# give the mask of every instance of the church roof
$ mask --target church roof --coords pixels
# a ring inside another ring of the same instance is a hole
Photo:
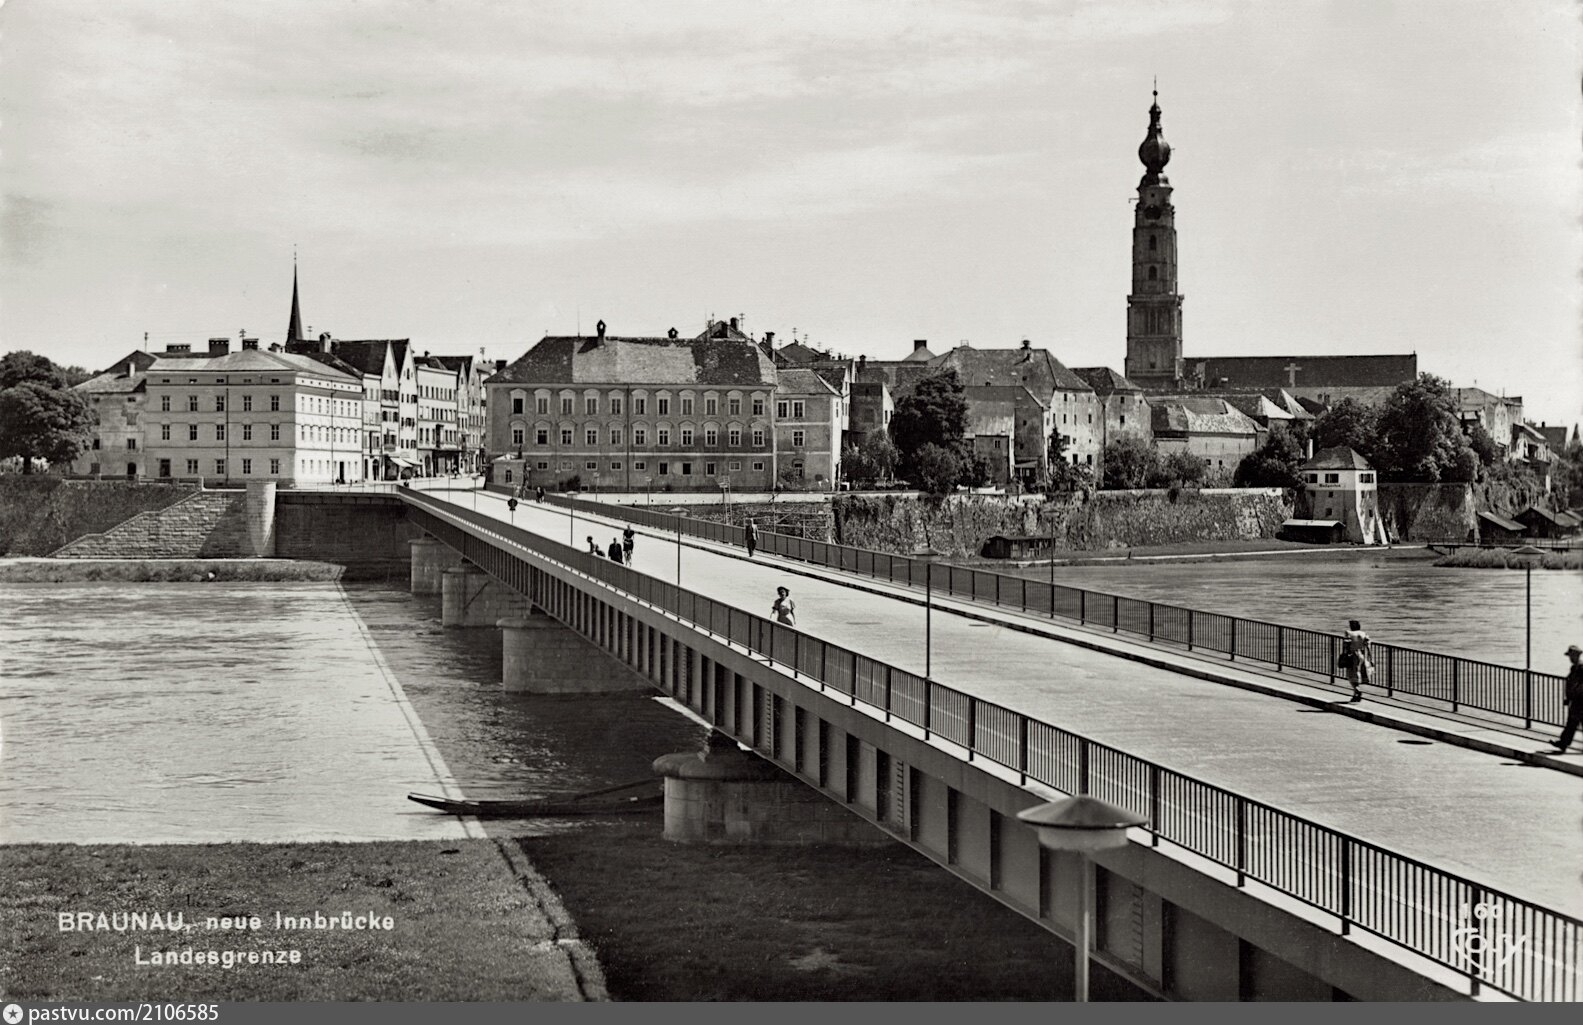
[[[1319,451],[1310,459],[1303,464],[1302,469],[1335,469],[1366,470],[1374,468],[1365,458],[1349,447],[1345,446],[1334,446]]]
[[[712,328],[698,338],[545,336],[526,353],[488,379],[486,384],[574,384],[583,383],[644,385],[677,384],[764,386],[775,384],[776,374],[772,359],[758,343],[727,327],[725,332]]]
[[[1417,354],[1401,355],[1192,357],[1185,360],[1190,368],[1203,367],[1203,388],[1220,390],[1251,391],[1274,389],[1337,387],[1390,387],[1417,379]]]

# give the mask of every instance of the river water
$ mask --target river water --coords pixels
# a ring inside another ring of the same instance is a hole
[[[458,820],[405,801],[408,791],[440,793],[450,781],[468,796],[543,796],[585,790],[644,777],[654,756],[699,746],[703,728],[646,698],[560,699],[507,695],[500,686],[499,635],[493,630],[441,630],[437,599],[419,599],[398,589],[298,583],[82,584],[0,584],[0,798],[0,842],[186,842],[429,839],[463,836]]]
[[[1143,562],[1116,565],[1056,567],[1056,583],[1240,617],[1336,633],[1344,633],[1349,619],[1358,618],[1374,640],[1520,667],[1525,659],[1525,572],[1513,570],[1451,568],[1398,559],[1329,561],[1304,561],[1302,555],[1174,564]],[[1583,571],[1537,570],[1532,573],[1532,668],[1564,675],[1569,665],[1563,653],[1569,644],[1583,644]],[[1029,569],[1028,576],[1046,580],[1045,572]]]

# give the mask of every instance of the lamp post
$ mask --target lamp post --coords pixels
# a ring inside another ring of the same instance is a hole
[[[1525,545],[1514,550],[1512,554],[1520,559],[1525,569],[1525,647],[1524,708],[1525,728],[1531,728],[1532,724],[1531,634],[1531,583],[1533,566],[1544,554],[1542,550],[1532,545]]]
[[[932,679],[932,567],[942,554],[930,546],[914,551],[913,558],[925,562],[926,570],[926,670],[925,679]]]
[[[1094,878],[1092,852],[1124,847],[1128,843],[1127,829],[1146,824],[1146,818],[1094,797],[1081,795],[1033,807],[1018,813],[1017,818],[1035,828],[1041,846],[1049,850],[1077,853],[1079,863],[1079,908],[1074,946],[1075,955],[1074,998],[1075,1002],[1089,1002],[1089,957],[1094,909]]]

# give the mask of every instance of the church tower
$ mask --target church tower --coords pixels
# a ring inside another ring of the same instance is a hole
[[[1164,138],[1156,89],[1147,134],[1137,153],[1147,172],[1139,182],[1132,242],[1132,285],[1128,300],[1128,310],[1125,376],[1147,390],[1171,390],[1180,387],[1182,376],[1182,295],[1178,292],[1176,235],[1170,183],[1162,172],[1172,152]]]

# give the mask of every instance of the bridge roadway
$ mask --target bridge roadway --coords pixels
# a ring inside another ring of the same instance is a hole
[[[1152,666],[1056,639],[1061,631],[1040,620],[991,607],[973,606],[974,619],[950,613],[962,603],[936,600],[933,613],[932,674],[935,680],[1446,870],[1574,916],[1583,916],[1582,785],[1578,777],[1443,743],[1423,743],[1407,733],[1346,716],[1325,713],[1291,701]],[[919,674],[925,670],[925,613],[917,604],[875,593],[868,579],[860,590],[837,571],[759,554],[749,561],[743,552],[689,538],[682,546],[681,586],[767,618],[778,585],[791,588],[800,630]],[[577,514],[571,528],[563,509],[526,501],[509,518],[503,496],[482,492],[451,499],[565,544],[572,535],[583,550],[590,534],[603,550],[624,522]],[[632,566],[661,580],[677,581],[677,539],[639,527]],[[1013,621],[1049,631],[1048,636],[1000,626]]]

